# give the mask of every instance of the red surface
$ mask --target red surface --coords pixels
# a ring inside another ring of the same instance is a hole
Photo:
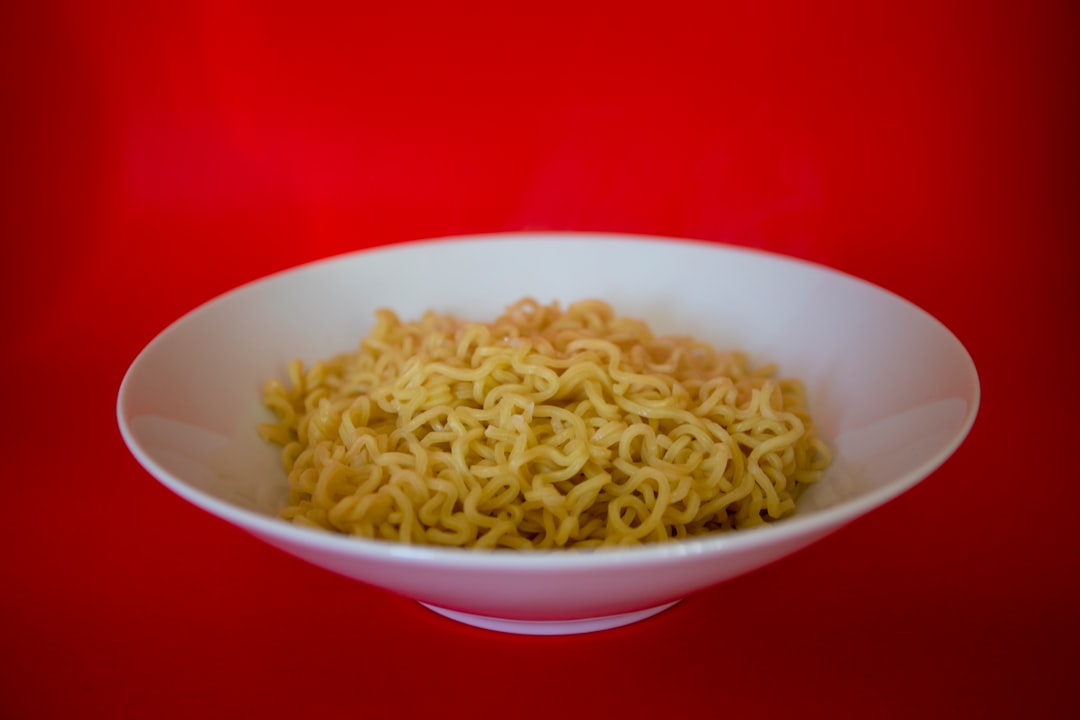
[[[772,717],[1061,717],[1080,711],[1074,689],[1080,643],[1074,373],[1078,336],[1078,77],[1072,70],[1080,29],[1075,3],[664,2],[446,3],[219,3],[9,3],[3,11],[2,371],[6,390],[3,520],[0,524],[0,717],[310,716],[315,711],[374,717],[578,716],[603,707],[613,717],[677,716]],[[127,453],[116,428],[113,403],[123,372],[142,346],[180,314],[239,283],[312,259],[376,244],[461,233],[522,229],[594,229],[679,235],[767,248],[854,273],[913,300],[946,323],[969,348],[981,373],[984,405],[969,439],[946,465],[910,493],[795,557],[702,594],[649,621],[606,633],[564,638],[509,637],[459,626],[398,597],[311,568],[190,507],[155,483]]]

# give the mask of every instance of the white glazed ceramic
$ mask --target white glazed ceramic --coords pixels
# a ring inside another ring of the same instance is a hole
[[[132,364],[119,390],[119,428],[132,453],[153,476],[186,500],[313,564],[414,599],[451,618],[489,629],[535,634],[588,632],[638,621],[691,594],[789,555],[904,492],[929,474],[957,449],[975,420],[980,388],[971,356],[945,327],[914,305],[871,284],[819,266],[761,252],[690,241],[600,234],[524,233],[446,239],[379,248],[320,261],[243,286],[187,314],[153,340]],[[295,526],[275,517],[287,489],[277,450],[261,442],[253,428],[268,416],[259,403],[261,385],[294,358],[311,361],[353,348],[370,327],[375,309],[385,306],[410,319],[431,308],[473,319],[492,320],[506,305],[526,295],[565,303],[591,297],[608,300],[620,313],[646,319],[657,331],[694,334],[722,348],[741,348],[805,381],[813,416],[837,457],[826,478],[804,496],[794,516],[763,528],[631,549],[523,553],[419,547],[347,537]]]

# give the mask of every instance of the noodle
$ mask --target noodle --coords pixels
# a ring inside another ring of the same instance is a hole
[[[270,379],[263,390],[264,403],[278,419],[257,429],[265,440],[280,445],[291,492],[282,516],[292,522],[360,536],[410,543],[487,548],[577,548],[662,541],[757,525],[790,515],[802,490],[819,479],[830,462],[830,451],[816,435],[800,382],[775,378],[775,366],[751,368],[744,353],[720,352],[693,338],[655,336],[644,322],[617,316],[608,304],[593,299],[572,304],[565,310],[524,298],[491,323],[467,322],[429,311],[416,322],[402,322],[392,310],[377,310],[375,326],[356,350],[304,368],[299,360],[288,364],[288,383]]]

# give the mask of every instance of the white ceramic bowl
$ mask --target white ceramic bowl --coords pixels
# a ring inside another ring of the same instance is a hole
[[[379,248],[320,261],[243,286],[187,314],[155,338],[134,361],[121,385],[118,400],[119,429],[134,456],[156,478],[186,500],[313,564],[417,600],[453,619],[496,630],[534,634],[585,633],[646,618],[693,593],[791,554],[902,493],[936,469],[961,444],[976,417],[980,390],[973,361],[957,339],[935,319],[908,302],[873,285],[823,267],[762,252],[691,241],[601,234],[523,233],[446,239]],[[422,547],[353,538],[295,526],[276,517],[287,492],[277,450],[256,437],[255,424],[269,416],[260,404],[261,385],[297,356],[308,362],[353,348],[370,327],[375,308],[387,306],[409,319],[430,308],[472,319],[494,319],[506,305],[527,294],[543,302],[597,297],[667,333],[691,333],[724,348],[740,348],[804,380],[815,421],[837,456],[825,479],[804,495],[794,516],[762,528],[630,549],[522,553]]]

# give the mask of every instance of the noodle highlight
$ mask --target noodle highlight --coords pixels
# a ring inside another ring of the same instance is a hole
[[[258,427],[261,437],[280,446],[291,492],[282,516],[296,523],[359,536],[411,543],[484,548],[547,549],[632,544],[670,540],[762,524],[791,514],[802,491],[820,478],[831,460],[828,447],[816,436],[801,382],[775,378],[775,366],[751,368],[743,352],[720,352],[693,338],[655,336],[643,321],[617,316],[609,304],[589,299],[562,308],[524,298],[491,323],[467,322],[429,311],[418,321],[404,323],[391,310],[377,310],[375,326],[356,350],[304,368],[299,360],[288,364],[288,382],[268,381],[262,399],[278,420]]]

